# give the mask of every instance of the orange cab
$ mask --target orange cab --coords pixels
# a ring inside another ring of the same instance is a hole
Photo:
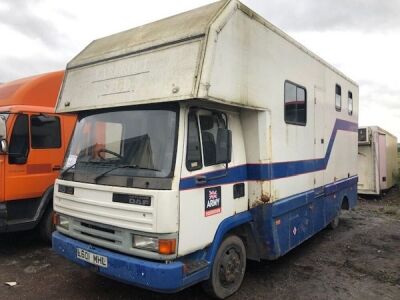
[[[52,222],[52,210],[53,184],[60,171],[63,161],[65,152],[75,125],[76,119],[75,115],[59,115],[54,112],[59,91],[65,72],[59,71],[22,79],[0,85],[0,232],[6,232],[28,230],[38,226],[41,236],[46,240],[50,241],[53,227]]]

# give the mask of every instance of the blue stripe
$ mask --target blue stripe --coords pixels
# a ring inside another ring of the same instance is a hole
[[[326,152],[325,157],[316,159],[296,161],[282,162],[266,164],[250,164],[229,168],[227,176],[217,179],[208,181],[206,186],[213,185],[218,185],[251,180],[259,180],[266,181],[309,173],[318,171],[325,170],[328,164],[338,130],[342,131],[357,132],[358,128],[358,124],[344,120],[337,119],[333,128]],[[196,184],[195,176],[182,178],[180,182],[180,190],[183,190],[200,187]],[[203,175],[209,178],[224,174],[225,170],[221,170],[207,173]]]

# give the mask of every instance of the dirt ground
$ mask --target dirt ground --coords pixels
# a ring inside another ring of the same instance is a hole
[[[382,199],[361,199],[357,208],[353,211],[342,215],[340,226],[335,230],[324,230],[285,256],[273,262],[249,263],[244,282],[239,292],[229,299],[393,299],[400,299],[400,191],[393,190]],[[165,295],[154,293],[119,283],[99,276],[75,265],[54,254],[51,249],[39,242],[33,233],[0,235],[0,299],[175,299],[208,299],[198,285],[173,295]],[[10,287],[3,284],[10,281],[18,282],[16,286]]]

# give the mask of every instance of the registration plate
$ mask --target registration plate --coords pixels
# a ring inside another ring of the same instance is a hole
[[[77,258],[79,259],[98,266],[106,268],[108,267],[108,261],[107,257],[95,254],[90,252],[83,249],[77,248]]]

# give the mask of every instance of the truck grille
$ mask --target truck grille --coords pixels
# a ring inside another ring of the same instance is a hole
[[[125,235],[122,230],[118,230],[109,226],[101,224],[97,224],[93,222],[81,221],[75,219],[72,221],[71,228],[74,235],[79,236],[86,237],[95,244],[102,244],[106,243],[121,247],[124,246],[124,237]]]

